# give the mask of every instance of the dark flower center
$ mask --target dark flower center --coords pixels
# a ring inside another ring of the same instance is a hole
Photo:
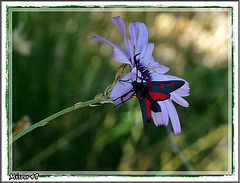
[[[148,81],[150,78],[150,72],[146,66],[139,62],[138,63],[138,68],[137,69],[141,72],[142,76],[142,79]]]
[[[139,53],[135,55],[134,58],[135,65],[138,71],[140,71],[142,76],[142,79],[146,81],[150,81],[151,79],[150,72],[146,66],[144,64],[140,63],[140,59],[137,59],[137,56],[141,53]]]

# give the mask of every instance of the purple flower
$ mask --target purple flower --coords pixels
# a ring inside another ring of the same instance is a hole
[[[124,38],[125,50],[101,37],[97,36],[90,37],[92,39],[106,43],[113,46],[114,60],[124,64],[129,64],[132,69],[130,73],[126,74],[114,87],[111,93],[110,98],[114,101],[115,107],[131,98],[135,93],[135,92],[131,83],[134,81],[140,82],[155,81],[162,81],[181,80],[186,83],[180,88],[171,93],[169,99],[162,101],[158,101],[158,103],[161,107],[162,111],[160,112],[155,112],[151,111],[151,113],[155,126],[163,125],[167,126],[170,117],[175,134],[181,133],[181,128],[179,118],[176,110],[172,102],[173,101],[185,107],[189,106],[188,102],[182,98],[188,96],[190,88],[188,82],[180,78],[174,76],[168,75],[164,75],[169,69],[169,68],[156,62],[155,61],[152,55],[154,47],[154,43],[148,43],[148,31],[144,23],[138,22],[134,23],[130,23],[129,28],[131,39],[127,40],[126,35],[126,31],[124,22],[120,16],[116,17],[111,18]]]

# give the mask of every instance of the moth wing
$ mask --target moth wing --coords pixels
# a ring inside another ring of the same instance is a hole
[[[150,107],[151,103],[148,99],[145,98],[141,95],[137,95],[137,97],[139,101],[141,109],[143,121],[145,131],[146,133],[147,127],[147,121],[148,123],[151,119],[151,111]]]
[[[172,80],[170,81],[160,81],[146,82],[147,87],[150,92],[153,92],[158,93],[165,94],[167,95],[183,86],[185,83],[184,81],[178,80]]]
[[[154,102],[155,100],[159,101],[162,101],[167,99],[170,98],[170,94],[166,94],[158,92],[156,92],[148,91],[148,92]]]

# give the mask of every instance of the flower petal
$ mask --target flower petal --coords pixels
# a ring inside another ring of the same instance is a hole
[[[175,91],[173,93],[182,97],[186,97],[190,95],[189,90],[186,90],[182,89],[183,85],[182,87]]]
[[[184,107],[189,107],[189,105],[187,101],[180,96],[176,94],[172,93],[174,94],[171,94],[171,97],[175,102]]]
[[[139,26],[140,33],[139,31],[138,44],[137,46],[139,50],[142,50],[143,46],[148,43],[148,32],[147,28],[144,23],[138,22],[136,22],[137,26],[138,28]]]
[[[175,134],[177,134],[181,133],[181,129],[180,122],[176,109],[172,102],[169,101],[165,103],[168,105],[166,105],[168,113],[170,117],[173,129]]]
[[[152,81],[162,81],[177,80],[183,80],[183,79],[170,75],[165,75],[159,74],[161,75],[157,74],[158,75],[155,74],[153,75],[152,76]]]
[[[160,64],[157,62],[150,62],[150,64],[149,69],[151,73],[154,73],[162,75],[163,74],[169,71],[169,68],[165,66]]]
[[[136,47],[135,54],[136,54],[141,52],[144,46],[144,45],[148,43],[148,31],[144,23],[138,22],[134,23],[130,23],[129,28],[129,30],[131,37],[134,41],[135,49]]]
[[[161,117],[162,117],[160,114],[160,112],[154,113],[156,112],[151,111],[151,116],[152,114],[153,121],[155,125],[156,126],[157,126],[161,125],[162,121]]]
[[[128,41],[129,49],[129,53],[131,62],[131,66],[133,67],[135,63],[134,63],[133,59],[134,55],[134,44],[132,39],[129,39]]]
[[[130,54],[129,46],[126,38],[126,31],[125,24],[123,20],[120,16],[116,16],[118,17],[112,17],[112,19],[115,24],[123,36],[124,38],[125,47],[128,53]]]
[[[149,63],[150,63],[152,55],[154,48],[154,44],[152,43],[147,43],[143,48],[140,54],[140,61],[142,64],[143,62],[146,67]]]
[[[167,101],[160,101],[158,102],[161,107],[162,111],[161,113],[162,117],[162,121],[163,119],[162,124],[166,126],[167,126],[169,121],[169,116],[168,111],[166,106],[166,102],[169,102]]]
[[[162,111],[160,112],[158,112],[156,113],[152,111],[152,117],[154,122],[156,126],[162,125],[167,126],[169,119],[168,113],[165,102],[163,101],[159,101],[158,103],[160,106]]]
[[[130,23],[129,27],[129,31],[131,38],[132,39],[135,46],[137,45],[137,38],[139,35],[139,30],[136,26],[135,23]],[[135,52],[136,54],[136,51]]]
[[[185,83],[182,87],[175,91],[173,92],[183,97],[189,96],[190,89],[189,86],[188,81],[187,83],[184,79],[183,81],[185,81]]]
[[[121,50],[117,48],[114,48],[113,51],[114,55],[113,59],[116,61],[120,62],[121,63],[130,64],[131,66],[130,57],[129,56],[125,54],[126,53]]]
[[[125,24],[123,20],[120,16],[116,16],[118,17],[111,17],[113,21],[123,36],[126,37],[126,33]]]
[[[99,41],[106,43],[110,45],[115,49],[113,49],[114,55],[114,60],[115,60],[122,63],[131,64],[129,55],[120,47],[114,44],[99,36],[94,36],[89,39],[91,39]]]
[[[185,81],[185,83],[182,87],[177,90],[176,89],[173,93],[172,91],[172,94],[178,95],[182,97],[185,97],[190,95],[189,91],[190,93],[190,89],[189,86],[188,81],[187,83],[184,79],[183,81]]]
[[[103,42],[108,44],[112,46],[112,47],[116,47],[117,45],[114,44],[99,36],[93,36],[89,39],[91,39]]]
[[[154,63],[155,61],[153,57],[151,57],[151,62]]]

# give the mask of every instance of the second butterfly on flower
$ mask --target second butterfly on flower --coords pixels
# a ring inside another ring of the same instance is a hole
[[[93,36],[91,39],[104,42],[112,46],[114,54],[114,60],[124,64],[129,64],[131,71],[120,79],[114,87],[111,93],[110,97],[114,102],[115,106],[117,106],[131,98],[135,94],[139,101],[142,113],[145,130],[147,126],[147,122],[150,122],[152,116],[155,126],[163,125],[167,126],[170,118],[175,134],[181,133],[180,121],[175,107],[172,102],[173,101],[184,107],[189,107],[188,102],[181,97],[189,96],[189,90],[190,90],[188,82],[178,77],[164,74],[170,69],[167,67],[162,65],[155,61],[152,55],[154,48],[154,43],[148,43],[148,31],[144,23],[138,22],[129,24],[129,30],[131,39],[126,39],[126,30],[124,22],[120,16],[116,17],[111,17],[113,21],[122,35],[123,35],[126,51],[120,47],[99,36]]]

